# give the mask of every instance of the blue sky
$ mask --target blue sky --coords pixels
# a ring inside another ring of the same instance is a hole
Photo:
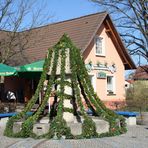
[[[89,0],[39,0],[40,3],[44,2],[42,1],[46,2],[46,10],[49,11],[49,14],[53,15],[52,21],[57,21],[55,22],[59,21],[66,20],[82,16],[87,15],[93,13],[95,13],[99,11],[98,7],[93,3],[88,1]]]

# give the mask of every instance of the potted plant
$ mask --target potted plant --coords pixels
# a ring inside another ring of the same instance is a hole
[[[114,62],[112,64],[113,69],[114,68],[116,68],[116,66]]]
[[[100,67],[101,63],[100,61],[97,61],[96,65],[99,67]]]
[[[115,63],[113,61],[112,66],[113,69],[115,73],[117,69]]]
[[[108,64],[105,60],[104,64],[106,68],[108,65]]]

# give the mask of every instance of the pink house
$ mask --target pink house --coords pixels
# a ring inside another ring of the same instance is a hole
[[[119,35],[110,17],[106,12],[101,12],[103,13],[98,13],[85,16],[78,18],[73,19],[37,28],[31,30],[31,34],[28,38],[28,48],[22,51],[23,53],[19,53],[9,60],[10,63],[16,63],[12,65],[21,65],[31,63],[38,60],[44,59],[47,49],[55,44],[60,38],[64,33],[68,34],[75,45],[80,49],[90,76],[91,81],[94,89],[102,101],[104,101],[107,106],[111,108],[115,108],[117,102],[120,103],[125,101],[125,87],[124,89],[125,81],[124,74],[125,70],[135,69],[136,67],[123,44]],[[26,32],[20,32],[23,36]]]

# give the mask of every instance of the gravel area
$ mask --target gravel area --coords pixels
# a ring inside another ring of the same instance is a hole
[[[5,128],[0,126],[0,148],[147,148],[148,146],[148,126],[142,126],[136,125],[138,126],[129,126],[128,128],[128,132],[125,134],[119,136],[111,137],[100,138],[92,139],[74,140],[46,140],[48,139],[35,140],[31,138],[24,138],[26,139],[18,138],[10,138],[3,136],[3,131],[4,129]]]

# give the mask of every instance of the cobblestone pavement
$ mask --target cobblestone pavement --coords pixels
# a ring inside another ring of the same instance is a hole
[[[31,138],[21,139],[23,138],[10,138],[3,136],[3,127],[0,127],[0,148],[148,148],[148,126],[140,126],[136,125],[138,126],[132,126],[128,127],[128,132],[125,134],[119,136],[111,137],[99,138],[93,139],[75,140],[49,140],[43,139],[39,140],[35,140]]]

